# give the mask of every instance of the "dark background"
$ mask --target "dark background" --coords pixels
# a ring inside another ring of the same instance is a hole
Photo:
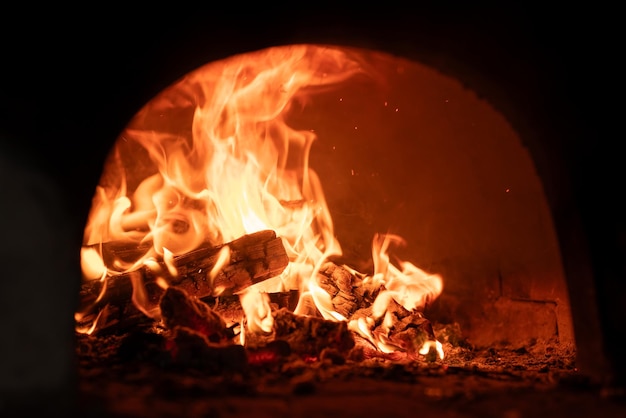
[[[221,5],[204,9],[178,2],[166,5],[154,3],[145,9],[113,8],[95,4],[87,6],[3,6],[0,15],[0,161],[3,240],[1,266],[13,266],[0,277],[0,312],[3,325],[22,317],[24,326],[2,337],[15,342],[0,353],[25,366],[19,372],[33,377],[20,386],[9,376],[3,377],[0,405],[27,405],[32,389],[47,393],[48,402],[55,404],[72,392],[71,372],[66,377],[61,368],[39,369],[41,373],[59,373],[59,380],[38,375],[38,362],[28,362],[30,356],[71,359],[73,297],[78,285],[78,251],[87,214],[107,151],[133,114],[154,95],[182,75],[214,59],[275,45],[298,42],[337,43],[379,49],[422,61],[456,77],[494,104],[520,133],[537,164],[556,222],[572,299],[577,338],[598,341],[588,349],[579,344],[581,360],[590,374],[598,376],[610,370],[607,379],[623,382],[625,367],[618,348],[624,322],[625,237],[624,228],[622,132],[617,123],[621,106],[617,10],[586,5],[549,8],[536,6],[452,5],[400,7],[394,4],[326,6],[322,2],[257,5]],[[56,313],[46,325],[45,339],[37,321],[51,312]],[[29,294],[38,288],[47,290],[36,299]],[[48,265],[63,265],[53,272]],[[44,246],[45,257],[36,256]]]

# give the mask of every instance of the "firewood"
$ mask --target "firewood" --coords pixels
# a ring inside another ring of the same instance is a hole
[[[268,342],[265,345],[257,347],[250,347],[246,346],[246,350],[248,362],[251,366],[277,366],[289,358],[291,354],[291,348],[287,342],[278,340]]]
[[[235,335],[232,328],[228,327],[225,320],[207,304],[198,299],[191,298],[187,292],[183,289],[172,286],[166,290],[161,299],[160,306],[162,319],[164,324],[168,329],[172,329],[176,327],[183,327],[188,328],[205,336],[209,342],[217,343],[227,344],[231,343]]]
[[[354,341],[352,332],[348,330],[346,321],[331,321],[318,317],[297,315],[284,308],[273,312],[274,319],[273,338],[278,341],[284,341],[288,343],[292,352],[303,356],[319,358],[322,352],[326,349],[334,349],[341,353],[347,353],[354,345]]]
[[[373,318],[371,305],[357,310],[350,319],[355,320],[362,318],[370,318],[369,329],[375,339],[385,341],[385,345],[389,347],[395,347],[395,356],[405,356],[411,358],[417,357],[420,350],[426,341],[437,342],[432,323],[418,310],[408,310],[391,298],[384,316]],[[359,348],[365,350],[368,358],[379,357],[384,353],[371,354],[380,351],[373,342],[363,336],[355,337]],[[393,325],[389,328],[386,323],[390,316]],[[383,357],[387,358],[386,353]]]
[[[179,280],[175,280],[172,284],[183,288],[195,296],[200,297],[233,294],[237,293],[252,285],[279,275],[287,267],[289,260],[281,238],[277,237],[274,231],[266,230],[244,236],[227,244],[230,251],[230,262],[223,268],[218,271],[216,276],[211,281],[207,276],[218,260],[220,250],[225,245],[209,248],[201,248],[174,258],[174,264],[178,271]]]
[[[382,351],[374,346],[369,340],[357,334],[354,335],[355,343],[355,347],[350,352],[347,359],[353,362],[358,363],[373,359],[377,359],[394,362],[408,360],[407,352],[398,350],[399,351],[386,352]]]
[[[210,374],[220,374],[224,372],[235,371],[244,371],[248,366],[248,359],[244,346],[233,344],[228,345],[212,343],[202,334],[186,327],[177,326],[171,330],[166,343],[166,348],[171,354],[172,365],[179,367],[199,369]]]
[[[244,312],[238,295],[224,295],[216,297],[210,296],[199,299],[208,305],[224,319],[229,324],[239,323],[244,316]],[[271,310],[277,310],[281,308],[286,308],[292,312],[297,305],[300,292],[294,289],[289,291],[273,292],[268,293],[270,306]]]
[[[121,335],[136,328],[153,325],[154,319],[147,316],[132,303],[126,303],[124,304],[109,304],[105,305],[98,310],[76,319],[76,328],[81,333],[86,333],[89,329],[89,334],[94,335]]]
[[[192,296],[199,298],[221,295],[232,295],[252,285],[279,275],[288,266],[289,260],[281,238],[277,237],[274,231],[267,230],[246,235],[227,244],[197,249],[188,253],[174,257],[173,264],[177,271],[175,276],[169,273],[164,260],[158,260],[158,272],[145,266],[133,271],[110,276],[104,281],[87,281],[81,286],[80,297],[82,317],[78,321],[79,327],[87,328],[100,315],[98,329],[132,324],[142,320],[144,314],[137,308],[132,300],[133,292],[133,280],[143,284],[146,305],[157,308],[164,290],[157,281],[164,278],[172,286],[183,289]],[[220,252],[228,249],[229,260],[224,267],[219,270],[212,279],[208,274],[219,261]],[[126,247],[124,256],[133,251]],[[108,319],[103,321],[102,314],[106,315]],[[116,247],[111,243],[107,248]],[[102,312],[106,306],[108,312]],[[101,292],[105,293],[98,299]]]
[[[435,334],[431,322],[420,312],[415,311],[395,323],[389,334],[389,338],[392,343],[402,348],[410,355],[416,355],[422,347],[426,341],[436,341]]]
[[[378,292],[382,289],[382,285],[362,280],[365,276],[354,273],[345,267],[341,266],[329,261],[323,264],[319,271],[320,275],[319,284],[330,296],[335,310],[346,318],[350,318],[354,313],[360,309],[369,307],[373,302]]]
[[[389,337],[392,342],[399,345],[408,352],[417,352],[426,340],[435,341],[436,337],[432,324],[424,315],[422,311],[417,309],[413,310],[408,310],[391,298],[387,310],[387,314],[394,316],[393,325],[389,331]],[[380,327],[380,320],[377,327]]]

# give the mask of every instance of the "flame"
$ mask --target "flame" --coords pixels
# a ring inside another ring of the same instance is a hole
[[[320,180],[308,161],[316,135],[311,129],[298,130],[287,124],[287,115],[305,106],[312,95],[329,89],[366,72],[357,55],[344,49],[306,45],[290,45],[236,56],[204,66],[188,74],[142,108],[117,139],[95,193],[84,235],[84,250],[81,258],[84,280],[106,280],[107,276],[136,270],[139,266],[152,266],[156,257],[163,259],[171,277],[177,274],[172,258],[205,245],[220,245],[254,232],[271,229],[281,238],[289,256],[289,266],[277,279],[255,285],[240,294],[247,332],[269,333],[272,322],[266,290],[299,290],[301,297],[295,312],[304,315],[316,314],[333,321],[350,321],[334,309],[330,296],[319,284],[319,269],[329,257],[342,254]],[[397,349],[380,330],[373,332],[374,319],[385,318],[390,301],[394,300],[409,311],[422,308],[442,292],[442,277],[428,274],[407,261],[390,261],[390,246],[404,243],[396,234],[375,235],[372,247],[375,274],[364,277],[364,283],[380,284],[383,288],[372,306],[373,318],[360,318],[350,322],[350,327],[387,353]],[[104,252],[103,247],[110,242],[124,242],[140,252],[132,259]],[[133,300],[146,314],[156,318],[158,314],[147,302],[139,283],[134,283]],[[209,276],[212,280],[230,259],[225,246]],[[271,283],[276,289],[265,289]]]
[[[265,293],[248,289],[240,295],[240,299],[247,322],[247,328],[248,332],[257,333],[263,333],[267,334],[271,333],[273,325],[273,318],[271,314],[271,308],[269,302],[269,296]]]
[[[373,305],[373,313],[375,317],[380,317],[386,310],[390,297],[409,311],[423,307],[440,295],[443,289],[443,281],[440,275],[428,273],[409,262],[398,260],[401,269],[390,263],[389,256],[389,246],[393,243],[401,245],[406,244],[403,238],[393,234],[382,235],[376,233],[373,243],[374,276],[373,280],[384,283],[386,290],[379,294]]]

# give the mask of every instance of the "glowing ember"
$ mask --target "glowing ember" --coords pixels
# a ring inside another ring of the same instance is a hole
[[[369,341],[380,351],[388,353],[402,348],[389,339],[387,333],[395,324],[389,307],[395,303],[409,312],[417,312],[442,292],[441,276],[428,274],[408,261],[390,261],[390,246],[404,242],[396,235],[376,235],[372,241],[374,272],[371,276],[344,268],[360,280],[356,285],[378,290],[368,316],[349,317],[340,312],[322,283],[320,270],[329,257],[342,255],[342,249],[334,234],[332,217],[326,203],[321,183],[308,161],[311,147],[316,137],[312,130],[298,130],[287,125],[287,114],[305,105],[312,94],[336,86],[357,75],[368,76],[354,51],[318,46],[294,45],[241,55],[207,65],[191,73],[159,95],[139,112],[118,138],[95,194],[84,237],[82,268],[85,280],[105,281],[116,275],[147,269],[162,289],[171,286],[167,278],[179,275],[174,259],[203,246],[219,246],[258,231],[271,230],[281,239],[290,262],[281,274],[238,292],[244,313],[240,343],[244,346],[246,333],[269,333],[274,326],[268,293],[297,290],[301,298],[293,314],[320,317],[328,321],[347,322],[350,329]],[[133,283],[133,303],[148,316],[159,320],[161,313],[138,279]],[[224,246],[217,255],[213,267],[205,273],[211,284],[219,272],[227,268],[231,259],[230,247]],[[433,344],[442,358],[441,344],[428,340],[420,350],[425,355]],[[106,244],[115,242],[132,251],[105,251]],[[216,286],[212,294],[219,295],[225,290]]]

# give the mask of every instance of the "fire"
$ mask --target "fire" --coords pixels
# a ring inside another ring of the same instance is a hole
[[[335,236],[332,217],[326,202],[320,179],[309,163],[310,149],[317,138],[313,128],[295,129],[288,122],[288,116],[305,106],[314,94],[328,91],[354,77],[368,77],[368,72],[355,52],[339,48],[304,45],[293,45],[244,54],[209,64],[190,73],[156,97],[139,112],[120,135],[110,155],[94,198],[85,231],[81,263],[85,280],[103,281],[101,299],[108,277],[146,268],[159,278],[157,282],[163,289],[169,286],[166,277],[179,274],[171,259],[207,245],[218,246],[257,231],[272,230],[282,241],[290,261],[287,267],[280,275],[238,292],[245,317],[241,321],[247,332],[262,333],[271,331],[272,321],[268,292],[299,290],[300,300],[293,313],[300,315],[316,315],[331,321],[347,321],[349,327],[385,353],[398,349],[380,329],[373,333],[373,324],[382,321],[384,331],[394,326],[389,304],[397,303],[408,311],[420,310],[442,292],[441,276],[426,273],[408,261],[390,260],[391,246],[404,243],[401,237],[390,234],[375,235],[372,245],[374,272],[368,275],[354,271],[363,286],[377,286],[382,289],[371,306],[371,317],[348,318],[336,310],[329,294],[319,283],[319,269],[330,257],[342,255],[341,245]],[[133,282],[133,301],[141,311],[154,318],[159,318],[159,312],[140,282]],[[223,247],[207,277],[211,280],[229,264],[229,247]],[[106,249],[107,243],[123,243],[134,250],[132,258]],[[164,260],[168,270],[166,274],[155,260]],[[217,287],[212,291],[218,296],[224,289]],[[431,341],[421,349],[428,353]]]

